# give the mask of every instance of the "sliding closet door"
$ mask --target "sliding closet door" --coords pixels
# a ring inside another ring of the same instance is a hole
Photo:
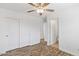
[[[12,19],[8,19],[8,50],[13,50],[11,49],[19,48],[19,20],[12,18],[14,19],[10,18]]]
[[[30,40],[31,44],[32,45],[40,43],[40,24],[41,24],[39,20],[40,19],[32,19],[35,21],[30,22],[31,24],[30,36]]]
[[[57,20],[50,20],[48,26],[48,45],[50,45],[56,42],[57,40]]]
[[[24,19],[20,20],[20,47],[24,47],[25,46],[30,45],[30,30],[32,30],[28,27],[30,27],[28,20]]]
[[[29,17],[28,15],[27,19],[24,19],[20,20],[20,47],[26,46],[29,45],[38,44],[40,41],[40,27],[41,23],[40,19],[36,18],[38,17],[31,16]]]
[[[7,20],[2,18],[2,20],[0,17],[0,52],[2,52],[2,53],[6,51],[7,50],[8,38],[8,27]]]

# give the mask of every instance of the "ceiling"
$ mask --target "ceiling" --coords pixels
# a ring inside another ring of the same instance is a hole
[[[31,7],[30,5],[26,3],[27,4],[23,3],[0,3],[0,8],[8,9],[9,10],[22,13],[26,12],[26,10],[32,9],[32,5]]]
[[[13,11],[19,13],[25,14],[26,16],[26,14],[29,15],[35,16],[39,17],[39,14],[35,12],[29,13],[26,12],[29,10],[33,10],[33,7],[30,5],[26,3],[0,3],[0,8],[1,8]],[[56,11],[57,11],[55,6],[57,5],[60,6],[58,4],[54,4],[50,3],[48,6],[48,9],[52,9],[56,10],[53,12],[47,12],[47,17],[52,18],[50,19],[55,18],[57,18],[57,15],[58,11],[56,14]],[[43,13],[42,17],[46,16],[44,15]]]
[[[33,7],[30,5],[26,3],[0,3],[0,8],[8,9],[9,10],[22,13],[25,13],[29,10],[33,10]],[[48,7],[50,10],[53,5],[51,4],[50,4],[49,3]],[[52,6],[51,7],[51,5],[52,5]]]
[[[12,11],[19,12],[19,13],[26,13],[28,10],[33,10],[33,7],[30,5],[26,3],[0,3],[0,8],[4,8],[4,9],[7,9]],[[75,8],[76,6],[79,6],[79,4],[75,4],[75,3],[74,4],[63,3],[59,4],[58,3],[56,4],[55,2],[54,4],[50,3],[48,6],[49,9],[54,9],[55,11],[59,11],[60,8],[61,8],[61,6],[65,6],[66,7],[67,5],[70,6],[70,5],[75,5]],[[52,14],[50,12],[47,12],[48,14]],[[56,8],[56,6],[58,7]],[[34,12],[36,14],[36,13]],[[65,5],[66,5],[66,6]],[[58,8],[59,8],[59,9]],[[53,13],[54,13],[54,12]]]
[[[64,11],[67,12],[65,9],[68,9],[69,5],[70,7],[75,7],[75,8],[78,8],[79,7],[79,4],[76,3],[76,4],[74,3],[74,4],[73,3],[71,4],[71,3],[68,4],[68,3],[61,3],[61,4],[59,4],[57,3],[57,4],[50,4],[48,6],[49,9],[54,9],[55,10],[55,12],[52,12],[50,13],[50,12],[47,12],[47,16],[52,19],[52,18],[57,18],[57,17],[60,17],[62,13],[63,13]],[[32,10],[34,8],[32,6],[26,3],[0,3],[0,8],[7,9],[7,10],[11,10],[11,11],[17,12],[17,13],[24,13],[26,15],[28,10]],[[33,13],[29,13],[29,15],[32,15],[32,16],[38,16],[39,17],[39,14],[37,14],[36,12],[33,12]],[[64,8],[66,8],[64,9]],[[74,11],[74,12],[76,12]],[[63,9],[64,9],[64,10]],[[73,9],[72,10],[73,10]],[[44,16],[44,15],[43,16]]]

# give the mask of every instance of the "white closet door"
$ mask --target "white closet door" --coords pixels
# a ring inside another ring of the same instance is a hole
[[[29,23],[25,18],[25,20],[23,19],[21,20],[20,21],[20,47],[24,47],[25,46],[30,45],[30,29],[29,26],[30,28]]]
[[[40,20],[36,20],[38,19],[31,17],[33,18],[26,19],[22,19],[20,22],[20,47],[23,47],[24,46],[36,44],[40,42]]]
[[[19,47],[19,21],[16,19],[8,19],[8,39],[9,37],[8,42],[8,50],[11,50]]]
[[[8,38],[8,27],[7,20],[5,19],[0,19],[0,52],[2,52],[2,53],[6,51],[7,50]]]
[[[31,29],[31,33],[29,34],[31,34],[30,39],[31,45],[37,44],[40,43],[40,29],[38,27],[34,26],[32,27],[35,27]]]
[[[31,24],[30,37],[31,45],[37,44],[40,43],[40,28],[41,24],[40,26],[40,20],[39,19],[37,20],[38,19],[33,19],[31,23]],[[33,20],[34,20],[34,21],[33,22]]]
[[[49,24],[48,25],[48,45],[50,45],[56,42],[57,41],[56,37],[57,39],[57,21],[55,20],[50,20]]]

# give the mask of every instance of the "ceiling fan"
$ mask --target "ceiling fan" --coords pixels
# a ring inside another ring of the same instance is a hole
[[[42,13],[46,11],[50,12],[54,12],[55,11],[51,9],[47,9],[47,6],[51,3],[27,3],[29,4],[35,8],[36,9],[27,11],[28,13],[35,12],[35,11],[41,15],[44,14]]]

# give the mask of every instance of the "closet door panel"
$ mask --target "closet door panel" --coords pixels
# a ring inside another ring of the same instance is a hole
[[[6,51],[7,50],[8,40],[8,27],[7,20],[2,18],[1,20],[0,18],[0,52],[2,53]]]
[[[24,19],[20,20],[20,47],[26,46],[29,45],[38,44],[40,41],[40,21],[39,21],[36,19]]]
[[[30,34],[31,36],[30,37],[31,41],[30,39],[31,45],[32,45],[40,43],[40,28],[38,28],[39,26],[37,28],[37,25],[33,25],[33,29],[32,27]]]
[[[24,47],[25,46],[30,45],[30,30],[29,26],[30,28],[29,23],[26,19],[22,19],[21,21],[20,19],[20,47]]]
[[[19,20],[15,19],[8,19],[8,36],[9,34],[8,39],[9,37],[8,42],[8,50],[10,50],[14,49],[19,48]]]

